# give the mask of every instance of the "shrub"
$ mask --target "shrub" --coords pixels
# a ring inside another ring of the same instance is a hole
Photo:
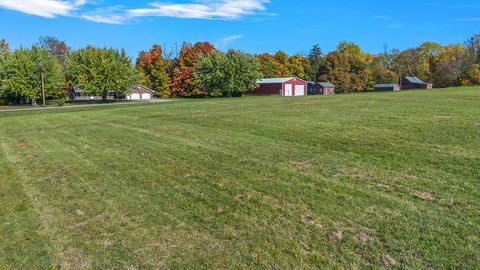
[[[57,101],[57,105],[61,107],[64,106],[65,102],[65,100],[63,99],[58,99]]]

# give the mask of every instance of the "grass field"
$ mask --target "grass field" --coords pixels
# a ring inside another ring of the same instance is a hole
[[[372,269],[383,268],[422,269],[479,269],[480,262],[480,88],[459,88],[453,89],[289,98],[276,97],[231,99],[181,100],[165,104],[150,104],[64,111],[0,113],[0,269],[246,269]]]

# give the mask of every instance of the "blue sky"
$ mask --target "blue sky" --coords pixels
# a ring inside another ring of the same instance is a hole
[[[185,41],[210,41],[221,49],[236,48],[250,53],[273,52],[283,50],[289,53],[306,53],[316,42],[327,52],[334,49],[340,40],[356,41],[365,51],[376,53],[382,51],[384,47],[404,49],[420,45],[423,41],[431,41],[443,44],[460,43],[474,34],[480,32],[480,2],[471,0],[404,0],[400,1],[386,0],[300,0],[294,1],[280,0],[131,0],[0,0],[0,38],[5,38],[13,47],[28,46],[37,41],[39,36],[51,35],[66,41],[68,45],[74,48],[82,47],[88,44],[125,48],[130,55],[135,56],[141,50],[145,50],[155,43],[168,46]]]

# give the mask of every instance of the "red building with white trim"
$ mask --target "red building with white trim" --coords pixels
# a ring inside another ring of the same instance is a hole
[[[257,81],[257,89],[250,91],[248,95],[263,96],[275,95],[286,96],[307,96],[307,82],[301,79],[294,77],[290,77],[288,78],[273,78],[261,79]]]

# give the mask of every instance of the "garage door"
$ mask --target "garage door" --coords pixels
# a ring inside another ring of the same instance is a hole
[[[141,99],[144,100],[150,100],[151,98],[151,94],[147,93],[143,93],[141,96]]]
[[[131,98],[129,99],[134,100],[140,100],[141,98],[140,94],[138,93],[132,93],[131,96]]]
[[[295,96],[304,96],[305,94],[305,86],[303,85],[295,85]]]
[[[285,87],[285,96],[292,96],[292,84],[286,84]]]

